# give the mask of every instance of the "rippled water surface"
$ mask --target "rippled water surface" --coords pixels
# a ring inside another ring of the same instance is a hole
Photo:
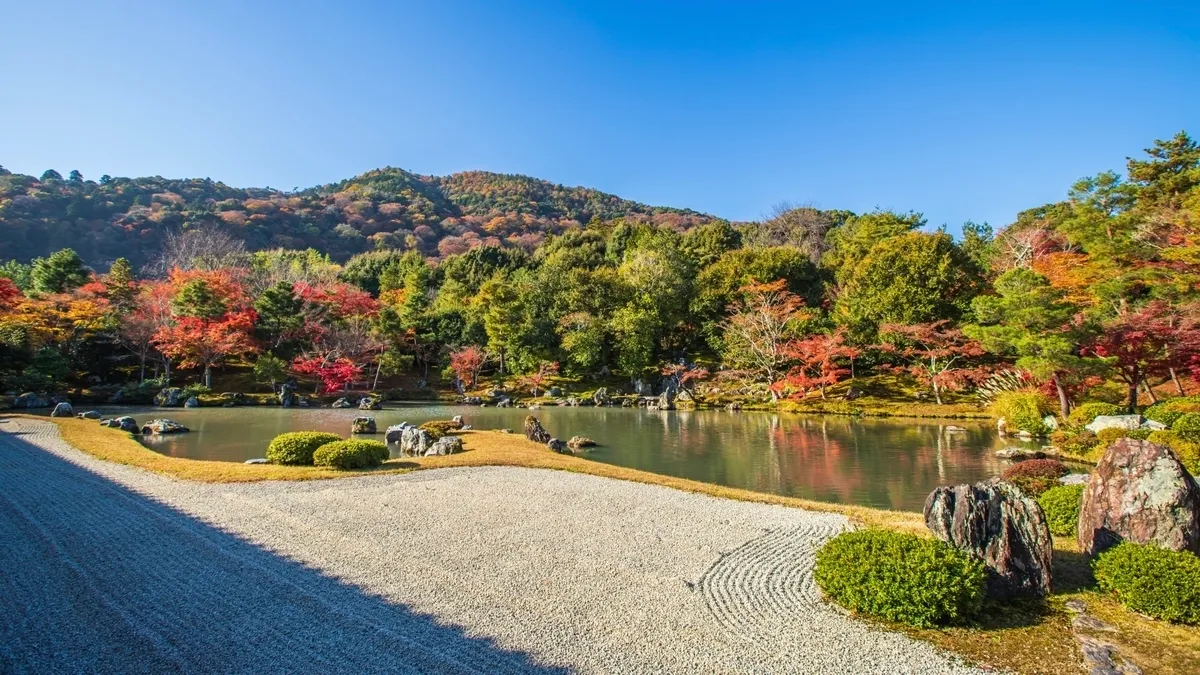
[[[586,435],[601,444],[586,454],[587,459],[718,484],[818,500],[919,511],[928,492],[938,485],[982,480],[998,474],[1004,466],[992,453],[1014,442],[999,438],[990,423],[955,420],[863,419],[833,416],[808,416],[762,412],[688,411],[660,412],[615,408],[550,408],[534,412],[551,434],[566,439],[573,435]],[[132,414],[140,423],[155,417],[169,417],[191,428],[192,433],[146,440],[148,447],[168,455],[211,460],[240,461],[263,456],[270,438],[285,431],[322,430],[348,436],[352,418],[363,413],[375,417],[380,430],[403,421],[418,423],[460,414],[477,429],[520,428],[527,410],[393,403],[384,410],[362,413],[356,410],[260,408],[256,407],[183,409],[107,408],[105,414]],[[949,431],[950,426],[963,427],[967,431]]]

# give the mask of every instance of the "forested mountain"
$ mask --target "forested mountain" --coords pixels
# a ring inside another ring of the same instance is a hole
[[[587,188],[571,188],[524,176],[472,171],[444,177],[424,176],[393,168],[375,170],[338,183],[295,192],[252,188],[235,188],[210,179],[116,178],[105,176],[93,182],[73,171],[66,179],[52,169],[37,177],[12,173],[0,167],[0,258],[27,261],[70,246],[90,265],[103,270],[118,257],[126,257],[138,268],[153,260],[169,233],[214,226],[245,242],[247,249],[318,249],[338,260],[372,249],[416,250],[428,256],[448,256],[482,244],[521,246],[530,251],[548,236],[591,221],[629,218],[681,230],[713,218],[690,210],[648,206]]]

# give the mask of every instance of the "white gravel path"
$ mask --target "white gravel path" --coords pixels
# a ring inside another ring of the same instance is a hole
[[[847,618],[821,602],[811,577],[812,557],[820,543],[847,526],[843,516],[725,500],[648,485],[553,471],[515,468],[466,468],[328,481],[209,485],[171,479],[93,459],[65,444],[49,422],[9,419],[0,427],[0,672],[660,672],[943,673],[976,672],[930,646]]]

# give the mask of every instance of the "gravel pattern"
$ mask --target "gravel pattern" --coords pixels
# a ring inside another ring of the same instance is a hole
[[[176,480],[93,459],[63,443],[51,422],[9,419],[0,426],[0,672],[624,672],[958,673],[975,671],[929,645],[854,621],[820,601],[811,573],[816,547],[848,525],[842,516],[712,498],[660,487],[563,472],[505,467],[464,468],[326,481],[210,485]]]

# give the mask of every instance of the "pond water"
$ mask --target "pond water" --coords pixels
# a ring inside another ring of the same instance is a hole
[[[620,408],[552,407],[533,412],[551,434],[564,440],[576,434],[590,437],[600,444],[582,456],[592,460],[716,484],[825,501],[907,510],[920,510],[927,494],[938,485],[979,481],[999,474],[1006,464],[994,457],[994,450],[1016,444],[1013,439],[999,439],[992,424],[983,421],[861,418],[711,410],[659,412]],[[192,428],[189,434],[144,439],[149,448],[170,456],[238,462],[264,456],[267,444],[277,434],[289,431],[320,430],[347,436],[357,410],[249,407],[182,409],[99,407],[105,415],[131,414],[141,423],[156,417],[168,417]],[[509,428],[519,432],[528,410],[440,405],[391,403],[383,410],[371,412],[380,430],[403,421],[418,423],[460,415],[476,429]],[[953,425],[966,431],[947,431]]]

